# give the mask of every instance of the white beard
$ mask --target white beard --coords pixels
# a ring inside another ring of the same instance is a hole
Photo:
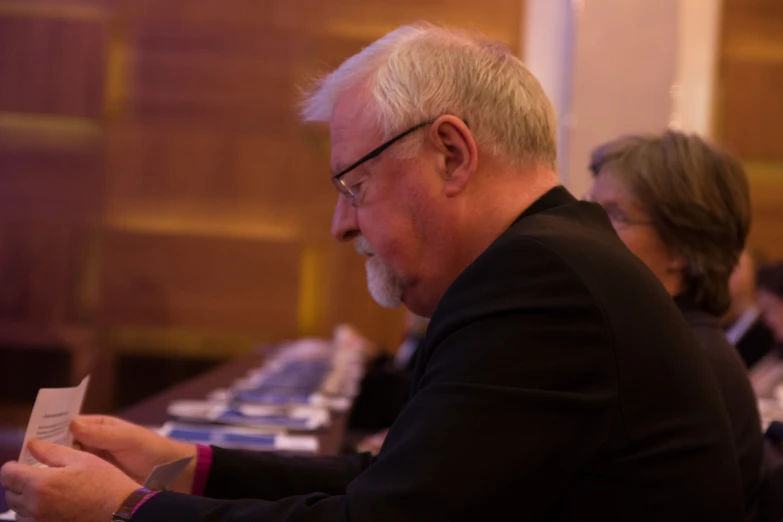
[[[403,292],[403,283],[376,257],[372,257],[366,260],[365,266],[367,277],[368,289],[374,300],[380,305],[387,308],[396,308],[400,306]]]
[[[403,282],[396,276],[391,271],[386,265],[382,263],[378,257],[374,255],[374,251],[368,241],[362,236],[358,236],[354,241],[355,247],[358,252],[363,255],[373,255],[367,259],[365,264],[368,289],[373,299],[380,305],[387,308],[396,308],[400,306],[404,287]]]

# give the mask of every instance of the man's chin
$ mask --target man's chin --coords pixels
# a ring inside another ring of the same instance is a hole
[[[395,276],[376,258],[369,258],[366,263],[368,290],[375,301],[380,305],[386,308],[397,308],[401,306],[404,292],[403,286]]]
[[[401,307],[403,303],[399,301],[395,302],[390,302],[379,300],[374,298],[374,301],[380,306],[387,309],[397,309]]]
[[[368,290],[374,301],[381,306],[385,308],[394,309],[399,308],[402,304],[402,297],[401,293],[395,291],[385,285],[379,288],[379,287],[368,282]]]

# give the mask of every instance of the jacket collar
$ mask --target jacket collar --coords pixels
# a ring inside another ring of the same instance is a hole
[[[576,202],[576,198],[568,192],[566,188],[561,185],[558,185],[548,191],[528,207],[515,221],[516,223],[528,217],[547,210],[570,203]]]

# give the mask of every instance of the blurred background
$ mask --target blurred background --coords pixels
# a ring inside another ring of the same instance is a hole
[[[25,424],[38,387],[70,385],[93,373],[86,411],[115,411],[257,345],[305,336],[330,336],[335,324],[349,322],[378,344],[394,349],[403,338],[403,311],[382,310],[367,294],[362,260],[350,246],[336,244],[329,235],[331,212],[337,196],[329,180],[329,145],[327,129],[299,125],[296,102],[309,82],[398,25],[423,20],[475,30],[506,43],[540,77],[560,115],[560,167],[563,183],[580,197],[588,186],[587,158],[591,147],[625,132],[658,132],[668,125],[703,134],[728,147],[744,161],[752,184],[753,222],[750,246],[770,259],[783,256],[783,0],[229,0],[0,0],[0,425]]]

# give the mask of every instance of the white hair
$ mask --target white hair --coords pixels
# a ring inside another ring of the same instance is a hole
[[[466,122],[479,146],[498,157],[506,159],[515,166],[543,165],[556,171],[556,120],[553,107],[537,80],[522,63],[504,45],[456,31],[421,23],[401,27],[387,34],[344,62],[335,70],[318,81],[303,101],[301,115],[304,122],[330,122],[337,99],[349,89],[364,83],[372,103],[371,110],[379,130],[385,139],[411,126],[445,114],[452,114]]]

